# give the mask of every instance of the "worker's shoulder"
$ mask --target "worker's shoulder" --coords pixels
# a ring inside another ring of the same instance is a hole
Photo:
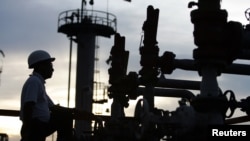
[[[30,83],[34,84],[37,83],[41,83],[42,85],[43,80],[37,76],[35,75],[29,75],[31,76],[27,79],[26,83]]]

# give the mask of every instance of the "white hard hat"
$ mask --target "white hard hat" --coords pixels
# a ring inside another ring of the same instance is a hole
[[[43,50],[37,50],[35,51],[34,51],[30,54],[28,58],[28,62],[29,68],[33,68],[35,66],[33,65],[39,62],[50,60],[50,61],[54,61],[56,59],[53,57],[51,57],[49,53]]]

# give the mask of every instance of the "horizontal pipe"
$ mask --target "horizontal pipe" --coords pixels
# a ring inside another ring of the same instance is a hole
[[[245,122],[249,122],[250,120],[250,116],[240,116],[242,117],[237,117],[229,119],[226,119],[225,123],[228,124],[236,124]]]
[[[223,70],[222,69],[222,73],[232,74],[241,75],[250,75],[250,65],[242,64],[240,64],[234,63],[230,65]],[[191,71],[198,71],[198,69],[196,65],[195,66],[195,62],[194,60],[186,59],[175,59],[174,62],[174,67],[180,69]]]
[[[0,109],[0,116],[12,116],[16,117],[20,115],[20,112],[17,110],[12,110]]]
[[[184,80],[170,79],[166,79],[161,77],[158,81],[155,87],[159,87],[172,88],[185,89],[196,90],[200,90],[200,86],[201,82],[199,81]]]
[[[250,49],[241,49],[241,52],[240,50],[239,54],[237,58],[240,59],[246,60],[250,60]]]
[[[154,96],[167,97],[185,98],[187,98],[189,100],[193,98],[194,97],[196,96],[191,92],[187,90],[179,89],[174,89],[158,88],[154,88]],[[139,87],[137,90],[137,94],[139,95],[143,95],[144,91],[144,88],[143,87]]]

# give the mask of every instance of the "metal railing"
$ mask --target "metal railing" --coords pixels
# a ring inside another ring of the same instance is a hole
[[[58,23],[58,28],[64,25],[71,24],[92,23],[91,24],[101,25],[110,27],[116,31],[117,20],[115,15],[114,15],[110,13],[101,11],[93,10],[86,10],[74,9],[76,10],[72,10],[64,11],[59,14]]]

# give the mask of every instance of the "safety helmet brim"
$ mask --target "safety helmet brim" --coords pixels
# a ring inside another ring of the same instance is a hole
[[[33,64],[29,66],[30,69],[35,67],[36,65],[41,63],[44,62],[51,62],[55,61],[55,58],[49,58],[51,59],[42,60]]]
[[[33,67],[39,63],[47,61],[52,62],[56,59],[55,58],[50,56],[51,55],[47,52],[43,50],[38,50],[33,52],[29,55],[28,60],[29,69],[30,68],[35,68]]]

